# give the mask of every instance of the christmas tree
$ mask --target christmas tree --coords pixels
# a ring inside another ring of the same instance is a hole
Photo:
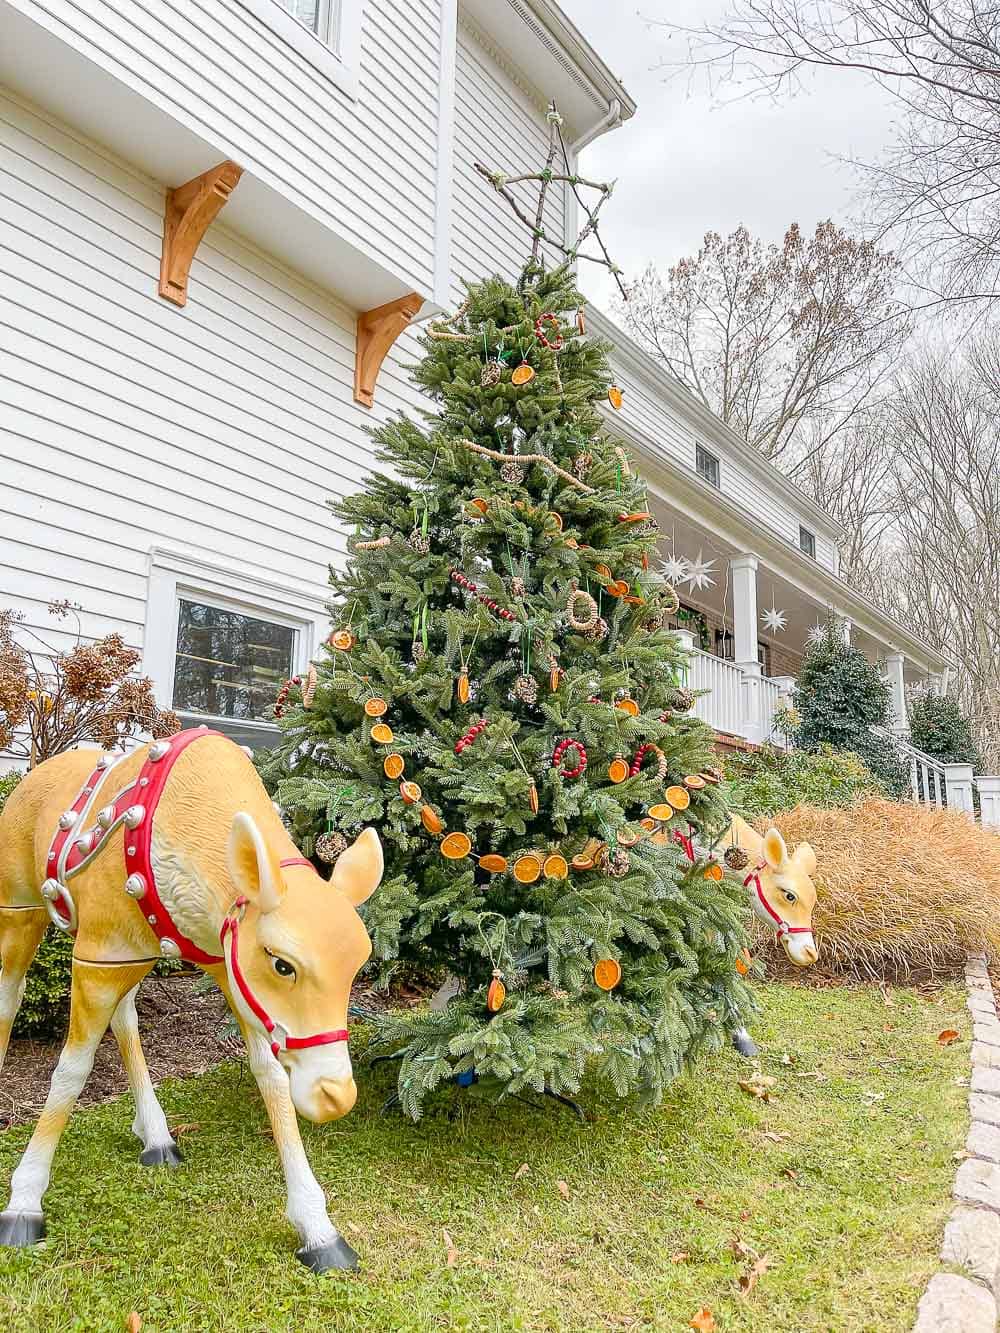
[[[743,892],[695,850],[728,823],[707,727],[689,714],[692,698],[680,683],[685,659],[663,620],[678,605],[672,588],[651,572],[657,537],[644,488],[624,450],[606,435],[598,403],[622,401],[610,378],[606,346],[586,336],[582,301],[568,266],[545,273],[535,251],[517,286],[496,276],[470,288],[459,312],[429,328],[414,378],[437,408],[421,426],[403,417],[372,432],[384,471],[371,476],[363,492],[331,506],[355,534],[347,567],[332,570],[333,628],[321,663],[281,698],[283,741],[260,765],[304,854],[329,862],[363,824],[376,826],[386,854],[384,883],[363,910],[383,978],[401,963],[415,964],[444,983],[431,1006],[378,1018],[377,1047],[399,1054],[399,1100],[414,1118],[431,1089],[452,1080],[500,1094],[529,1090],[573,1095],[590,1066],[619,1093],[655,1098],[698,1052],[718,1047],[753,1007],[735,964],[744,947]]]

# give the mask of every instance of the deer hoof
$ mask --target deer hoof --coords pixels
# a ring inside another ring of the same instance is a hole
[[[4,1211],[0,1215],[0,1245],[11,1247],[24,1247],[37,1243],[43,1239],[46,1233],[44,1217],[42,1213]]]
[[[359,1256],[348,1243],[338,1234],[332,1242],[310,1248],[301,1248],[296,1251],[296,1258],[317,1275],[332,1270],[356,1271],[359,1265]]]
[[[172,1142],[166,1145],[149,1147],[140,1153],[140,1163],[146,1167],[159,1166],[177,1167],[181,1165],[183,1159],[179,1149],[175,1143]]]
[[[740,1028],[733,1031],[731,1035],[732,1045],[739,1054],[746,1058],[755,1058],[758,1054],[758,1048],[745,1028]]]

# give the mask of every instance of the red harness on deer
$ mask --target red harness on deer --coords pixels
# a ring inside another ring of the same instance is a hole
[[[98,855],[115,829],[124,828],[124,851],[127,874],[124,890],[134,899],[159,942],[161,955],[204,966],[225,962],[231,984],[269,1036],[274,1053],[349,1040],[346,1028],[302,1038],[291,1037],[282,1025],[272,1020],[253,992],[238,962],[238,929],[248,901],[244,898],[238,899],[224,919],[220,930],[221,955],[209,954],[178,929],[158,894],[152,862],[152,833],[155,812],[173,766],[188,746],[204,737],[227,739],[221,733],[200,726],[152,744],[137,778],[97,811],[95,825],[88,827],[90,814],[98,803],[99,791],[116,767],[128,756],[115,760],[103,753],[69,809],[61,817],[47,854],[47,878],[41,890],[54,923],[73,934],[77,928],[77,912],[67,881],[85,868]],[[280,866],[305,865],[316,871],[311,862],[299,856],[282,859]]]
[[[768,902],[764,895],[760,878],[760,871],[765,868],[767,862],[761,862],[743,879],[744,887],[748,887],[753,884],[758,901],[770,919],[775,923],[778,937],[799,933],[812,934],[812,927],[793,927],[779,915]]]

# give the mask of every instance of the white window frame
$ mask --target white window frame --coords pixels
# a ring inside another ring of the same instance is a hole
[[[696,442],[695,457],[695,474],[701,481],[717,490],[721,490],[721,458],[699,442]],[[714,479],[706,475],[699,465],[699,456],[703,456],[713,463],[715,474]]]
[[[320,33],[316,33],[296,18],[277,0],[237,0],[241,5],[251,13],[283,42],[294,50],[354,101],[358,95],[363,0],[320,0]]]
[[[298,588],[287,587],[243,570],[235,570],[153,546],[149,554],[147,601],[142,671],[152,679],[156,701],[161,708],[174,708],[173,699],[180,600],[195,601],[290,627],[296,631],[293,650],[292,675],[304,672],[327,634],[329,625],[324,600]],[[231,728],[273,736],[276,724],[262,720],[246,720],[199,713],[181,707],[182,712],[221,729]]]

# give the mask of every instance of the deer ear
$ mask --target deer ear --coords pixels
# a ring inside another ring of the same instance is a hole
[[[251,815],[241,811],[234,816],[228,843],[227,860],[229,871],[239,894],[255,904],[263,915],[272,912],[279,904],[284,892],[284,884],[278,859],[268,847]]]
[[[811,878],[815,873],[817,868],[817,859],[813,847],[807,842],[802,842],[797,848],[792,858],[803,872]]]
[[[780,871],[788,862],[788,855],[786,845],[782,836],[776,828],[772,827],[764,834],[762,848],[764,859],[772,871]]]
[[[356,907],[366,901],[378,886],[382,878],[384,867],[382,847],[377,832],[370,827],[363,830],[354,843],[337,858],[330,883],[343,892]]]

